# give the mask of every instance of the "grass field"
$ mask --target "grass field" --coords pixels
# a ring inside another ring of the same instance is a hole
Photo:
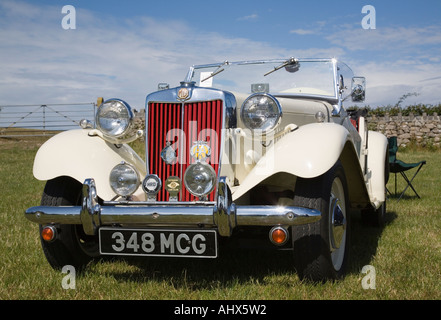
[[[441,183],[441,152],[431,152],[416,150],[399,153],[399,158],[406,161],[427,160],[427,164],[418,175],[414,184],[422,199],[416,198],[410,189],[399,203],[392,197],[388,202],[385,228],[362,227],[359,214],[354,212],[350,272],[342,281],[314,284],[300,281],[292,266],[290,252],[233,251],[221,252],[218,260],[155,259],[138,261],[117,260],[113,261],[107,260],[92,264],[81,274],[76,274],[75,289],[63,289],[62,282],[66,274],[51,269],[42,252],[38,235],[38,226],[24,218],[25,209],[39,204],[44,183],[33,178],[32,171],[33,159],[40,143],[37,137],[19,141],[0,139],[0,235],[0,300],[46,299],[50,300],[105,299],[185,300],[190,299],[225,300],[247,299],[260,300],[320,299],[370,299],[437,299],[441,299]],[[365,265],[374,266],[376,273],[375,289],[363,289],[362,282],[365,275],[361,272]],[[394,190],[393,175],[388,187]],[[402,179],[399,179],[399,189],[403,188]]]

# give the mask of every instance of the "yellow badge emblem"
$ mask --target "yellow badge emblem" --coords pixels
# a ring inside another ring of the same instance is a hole
[[[190,153],[193,158],[198,161],[204,160],[211,155],[211,149],[207,144],[207,142],[203,141],[196,141],[190,150]]]

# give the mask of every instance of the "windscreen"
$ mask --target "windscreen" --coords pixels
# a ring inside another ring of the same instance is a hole
[[[299,60],[295,63],[279,68],[284,62],[282,59],[277,61],[253,62],[236,62],[232,63],[226,62],[222,64],[207,66],[196,66],[191,81],[195,82],[197,86],[206,87],[211,87],[232,92],[250,93],[261,92],[267,92],[274,95],[283,94],[318,95],[322,96],[335,97],[336,95],[335,72],[335,62],[332,60]]]

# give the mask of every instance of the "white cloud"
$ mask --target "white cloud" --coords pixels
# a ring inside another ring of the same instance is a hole
[[[256,14],[250,14],[252,15],[242,16],[244,17],[240,17],[236,20],[241,21],[247,21],[254,20],[258,19],[259,16]]]
[[[366,77],[367,81],[367,85],[366,104],[374,106],[394,105],[402,95],[412,92],[417,92],[419,96],[406,99],[405,104],[421,103],[432,104],[437,104],[441,102],[441,97],[439,93],[441,88],[441,78],[437,75],[441,74],[441,67],[437,64],[430,64],[416,63],[415,61],[401,60],[393,62],[389,61],[379,62],[372,62],[358,65],[357,73]]]
[[[315,31],[306,29],[293,29],[295,30],[290,30],[289,34],[290,33],[292,34],[305,35],[310,35],[315,33]]]
[[[441,45],[441,26],[436,25],[432,26],[418,27],[410,26],[388,27],[379,27],[376,29],[370,29],[366,30],[357,25],[347,25],[338,31],[326,36],[327,40],[336,45],[340,45],[350,51],[362,50],[371,51],[377,51],[381,50],[395,54],[404,49],[418,52],[420,48],[426,46]],[[397,55],[398,59],[404,55]]]
[[[409,92],[418,92],[420,96],[406,100],[406,103],[425,103],[436,104],[441,102],[441,97],[439,93],[441,89],[441,79],[437,77],[441,74],[440,58],[441,52],[441,27],[437,25],[416,27],[412,26],[386,27],[380,27],[376,29],[366,30],[357,25],[346,25],[339,30],[327,35],[326,39],[333,45],[342,48],[349,61],[353,61],[358,74],[366,76],[368,83],[367,103],[372,106],[381,105],[395,104],[401,96]],[[431,81],[420,82],[425,79],[432,79]]]

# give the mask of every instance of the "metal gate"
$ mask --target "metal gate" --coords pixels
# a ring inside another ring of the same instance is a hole
[[[95,126],[94,119],[97,103],[73,103],[71,104],[53,104],[31,105],[8,105],[0,106],[0,137],[46,136],[50,136],[62,131],[68,130],[79,127],[79,122],[83,119],[89,119]]]

